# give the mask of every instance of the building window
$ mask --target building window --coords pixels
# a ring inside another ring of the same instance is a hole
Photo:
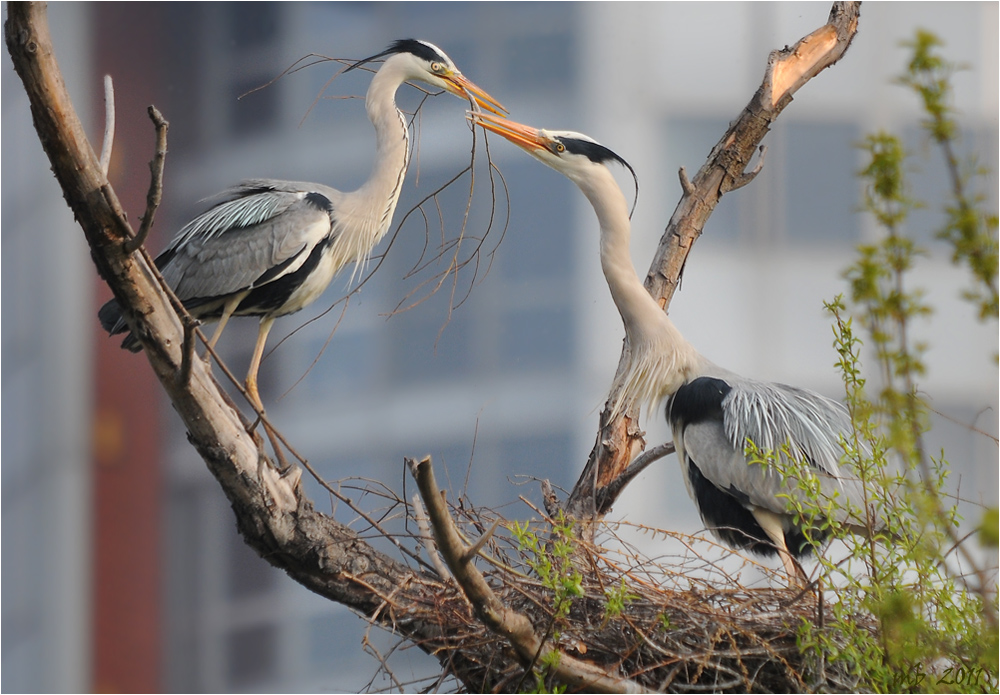
[[[856,212],[861,200],[861,186],[856,175],[859,165],[857,145],[862,138],[858,125],[851,123],[819,122],[790,122],[785,129],[783,141],[783,160],[786,164],[785,178],[786,219],[785,223],[787,240],[793,243],[854,245],[859,237],[859,219]]]
[[[281,89],[280,83],[273,84],[263,89],[256,90],[266,82],[268,78],[250,78],[232,83],[229,97],[231,135],[242,136],[266,131],[278,122],[279,114],[279,100]]]
[[[280,575],[279,571],[270,565],[245,543],[242,536],[237,533],[231,533],[228,545],[228,593],[231,598],[236,599],[245,598],[269,592],[277,585],[277,580]]]
[[[278,658],[280,653],[276,626],[264,624],[236,630],[230,633],[227,639],[226,673],[228,684],[237,688],[258,687],[271,680],[277,675]]]
[[[506,437],[500,441],[497,453],[499,460],[494,468],[499,475],[494,475],[498,489],[503,490],[507,498],[504,502],[510,501],[511,490],[507,482],[507,477],[515,484],[528,483],[524,496],[538,500],[540,496],[538,485],[533,483],[533,479],[541,480],[548,479],[554,486],[570,487],[574,481],[573,476],[569,474],[568,464],[573,451],[571,434],[564,431],[551,431],[542,433]]]
[[[542,369],[549,371],[567,367],[572,363],[574,330],[573,317],[568,306],[548,307],[526,307],[525,309],[508,312],[502,320],[500,331],[500,359],[502,368],[521,372]]]
[[[577,192],[574,185],[564,177],[533,161],[520,157],[501,161],[500,167],[507,185],[510,201],[510,217],[506,234],[498,252],[498,265],[505,279],[516,281],[539,278],[560,282],[568,280],[571,273],[571,265],[574,248],[574,211]]]
[[[235,50],[245,50],[267,45],[276,40],[280,33],[282,13],[279,3],[236,2],[227,5],[229,30],[229,37]]]
[[[466,377],[472,375],[479,362],[475,349],[476,319],[473,306],[466,305],[448,315],[448,304],[452,299],[447,285],[418,306],[392,317],[387,323],[385,334],[388,338],[388,349],[392,371],[390,379],[402,383],[409,383]]]
[[[505,81],[510,90],[545,92],[550,98],[553,93],[571,94],[575,87],[575,78],[573,33],[564,33],[513,37],[504,43],[504,55]],[[557,12],[544,11],[545,17],[539,17],[539,22],[565,21],[566,15],[561,7]],[[530,75],[532,79],[525,81],[525,75]],[[550,7],[539,4],[538,8]]]

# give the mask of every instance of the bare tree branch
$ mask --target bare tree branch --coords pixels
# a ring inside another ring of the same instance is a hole
[[[105,99],[105,129],[101,155],[100,158],[100,167],[103,174],[106,178],[109,170],[113,147],[115,130],[115,106],[113,81],[111,75],[105,75],[104,79]]]
[[[169,125],[160,112],[153,106],[149,106],[148,112],[156,130],[156,147],[153,160],[149,164],[151,175],[150,187],[147,196],[147,207],[142,219],[139,231],[135,237],[125,242],[125,253],[131,253],[143,245],[151,230],[155,213],[162,199],[162,188],[163,174],[167,145],[166,137]]]

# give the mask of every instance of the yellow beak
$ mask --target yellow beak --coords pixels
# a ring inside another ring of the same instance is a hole
[[[471,98],[480,108],[502,117],[507,111],[500,103],[485,91],[469,80],[463,75],[457,72],[450,75],[442,76],[445,82],[445,87],[450,93],[463,98]]]
[[[471,121],[489,131],[498,134],[514,144],[528,151],[537,150],[544,150],[548,148],[548,139],[542,136],[539,130],[516,122],[500,119],[486,114],[469,111],[466,117]]]

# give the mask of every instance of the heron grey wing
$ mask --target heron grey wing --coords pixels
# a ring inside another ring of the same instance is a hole
[[[182,301],[224,296],[270,282],[299,268],[316,245],[332,232],[332,206],[326,198],[315,193],[280,194],[281,205],[274,204],[275,192],[269,191],[218,205],[205,215],[211,217],[199,223],[196,234],[192,234],[173,250],[173,256],[162,270],[165,278]],[[233,225],[224,229],[220,226],[227,219]]]
[[[734,446],[742,450],[747,438],[763,451],[777,451],[787,444],[794,459],[805,460],[816,469],[835,477],[841,475],[840,462],[845,451],[840,438],[848,436],[851,431],[850,419],[846,408],[841,404],[812,391],[770,382],[741,379],[730,381],[732,389],[723,401],[724,422],[727,436]]]
[[[271,188],[249,186],[250,181],[219,193],[211,207],[190,221],[180,230],[167,247],[164,253],[177,250],[194,241],[212,239],[234,229],[241,229],[254,226],[280,214],[290,206],[301,200],[303,192],[278,191]]]
[[[787,499],[777,497],[783,490],[781,479],[776,470],[766,467],[760,463],[748,463],[742,449],[737,450],[726,434],[723,423],[717,420],[709,420],[685,426],[679,438],[675,432],[675,443],[682,442],[678,450],[695,465],[706,479],[721,490],[730,494],[746,507],[759,507],[781,514],[787,513]]]
[[[800,487],[794,474],[782,476],[776,468],[760,462],[749,462],[744,453],[733,445],[725,431],[723,423],[715,420],[687,426],[683,434],[683,452],[699,469],[704,477],[717,487],[733,496],[749,509],[755,507],[765,509],[780,515],[789,513],[792,500],[804,505],[808,503],[809,494]],[[864,505],[860,480],[846,476],[835,477],[813,467],[812,472],[819,484],[819,505],[824,508],[828,500],[835,500],[839,502],[837,520],[859,523],[857,510]]]
[[[776,383],[742,380],[733,384],[733,389],[723,401],[724,424],[726,435],[734,451],[738,448],[742,451],[748,438],[764,451],[777,451],[787,442],[793,458],[798,461],[806,461],[819,484],[820,495],[824,500],[837,499],[844,508],[846,501],[854,508],[863,507],[865,498],[862,483],[849,466],[840,465],[845,451],[841,439],[849,437],[851,430],[850,417],[844,405],[811,391]],[[803,502],[806,496],[794,480],[787,480],[781,488]],[[838,518],[842,521],[852,515],[842,508]],[[758,491],[766,492],[768,485],[758,484]],[[755,504],[767,507],[762,496]]]

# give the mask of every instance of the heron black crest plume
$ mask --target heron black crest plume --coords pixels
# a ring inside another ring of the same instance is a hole
[[[417,39],[408,38],[393,41],[388,48],[381,52],[352,64],[344,72],[350,71],[367,63],[399,53],[409,53],[429,62],[439,61],[451,63],[450,59],[442,51],[432,44]]]
[[[586,157],[596,164],[605,164],[610,161],[616,162],[627,168],[634,180],[635,190],[633,202],[629,214],[630,219],[637,205],[639,186],[637,174],[631,165],[623,158],[609,148],[593,140],[573,137],[556,137],[555,139],[562,143],[568,152],[581,155]]]

